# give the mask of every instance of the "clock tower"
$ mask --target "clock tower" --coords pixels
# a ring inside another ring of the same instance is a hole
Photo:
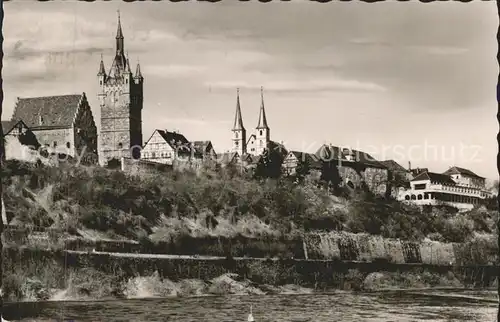
[[[119,162],[122,157],[140,159],[140,152],[142,148],[142,119],[143,97],[143,87],[144,79],[141,72],[139,63],[137,63],[135,74],[132,73],[128,55],[125,55],[124,46],[124,41],[119,12],[118,14],[118,25],[116,39],[116,53],[112,64],[108,74],[106,73],[102,56],[101,57],[99,71],[97,75],[99,86],[98,96],[100,104],[101,114],[100,134],[99,161],[101,165],[106,165],[114,159]]]

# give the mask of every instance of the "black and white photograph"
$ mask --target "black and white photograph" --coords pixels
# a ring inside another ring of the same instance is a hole
[[[498,60],[499,6],[497,1],[383,1],[379,2],[294,0],[288,1],[13,1],[2,2],[2,85],[1,130],[0,315],[1,321],[75,321],[275,322],[498,321],[499,311],[499,145]]]

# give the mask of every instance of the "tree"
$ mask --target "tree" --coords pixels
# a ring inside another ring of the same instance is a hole
[[[311,168],[311,164],[309,159],[305,154],[302,159],[303,160],[299,160],[299,161],[296,168],[294,177],[299,183],[303,183],[303,182],[305,178],[310,172]]]
[[[334,193],[338,193],[340,189],[341,178],[339,173],[338,168],[334,163],[335,162],[327,161],[322,161],[322,167],[320,179],[326,186],[329,190],[333,190]]]
[[[259,178],[265,178],[276,179],[280,178],[282,174],[282,169],[283,157],[278,149],[270,148],[266,148],[263,153],[262,156],[258,162],[254,173],[254,177]]]

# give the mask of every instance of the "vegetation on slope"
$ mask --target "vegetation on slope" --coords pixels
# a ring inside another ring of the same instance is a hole
[[[187,172],[150,173],[139,176],[128,175],[123,172],[96,167],[75,166],[67,164],[56,167],[8,161],[3,174],[7,215],[13,223],[24,226],[51,227],[73,232],[80,230],[89,230],[99,232],[111,238],[125,238],[158,242],[172,240],[184,236],[223,236],[227,237],[244,236],[252,238],[293,236],[308,231],[343,231],[357,233],[363,232],[390,238],[399,238],[409,240],[421,240],[425,237],[440,241],[461,242],[468,240],[476,233],[495,234],[496,220],[495,202],[489,209],[484,207],[465,213],[458,213],[442,208],[420,208],[385,199],[381,199],[364,192],[335,196],[317,185],[306,180],[299,184],[286,179],[256,179],[238,175],[235,169],[227,168],[214,172],[208,171],[198,174]]]

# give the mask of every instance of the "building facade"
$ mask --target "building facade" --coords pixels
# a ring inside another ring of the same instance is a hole
[[[99,89],[98,98],[100,102],[101,116],[100,145],[99,149],[100,153],[100,162],[103,166],[107,164],[112,160],[121,160],[122,157],[130,157],[139,160],[142,147],[142,125],[143,91],[144,78],[142,75],[139,62],[136,66],[135,74],[132,73],[129,58],[125,56],[124,38],[121,25],[120,16],[118,16],[118,27],[116,37],[116,53],[110,69],[108,73],[106,73],[102,56],[97,76],[98,78]]]
[[[39,144],[50,153],[65,154],[73,158],[77,157],[82,161],[89,163],[95,163],[97,160],[97,130],[89,103],[88,102],[85,93],[78,95],[66,95],[30,98],[18,98],[14,110],[12,121],[23,121],[24,123],[36,137]]]
[[[444,173],[437,173],[426,171],[415,176],[410,183],[410,188],[400,193],[399,200],[419,205],[447,205],[455,207],[459,209],[472,209],[474,206],[482,204],[485,199],[490,197],[490,193],[486,188],[484,178],[477,175],[469,170],[457,167],[452,167]]]

